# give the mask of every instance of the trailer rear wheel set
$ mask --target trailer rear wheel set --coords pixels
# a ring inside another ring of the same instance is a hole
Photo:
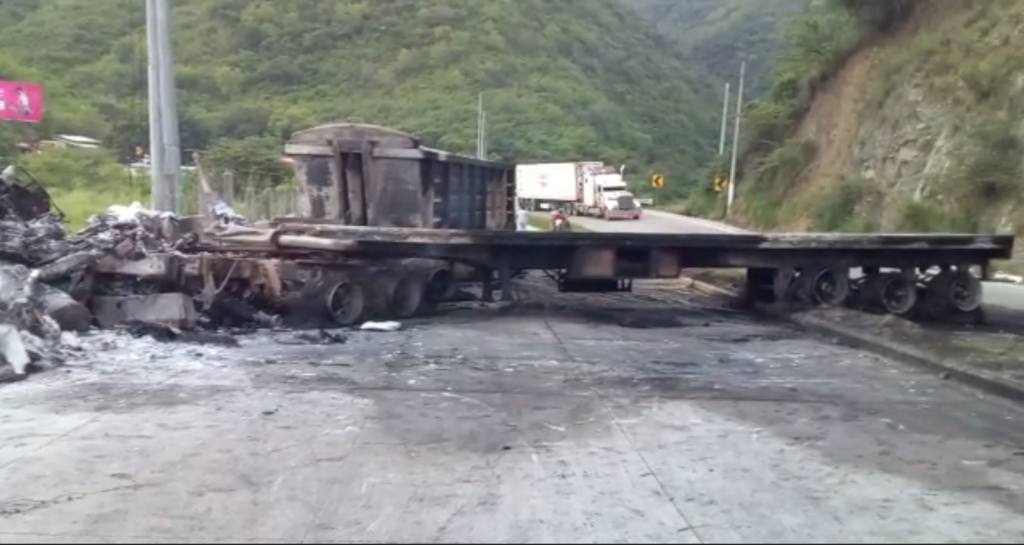
[[[456,287],[455,276],[450,268],[442,262],[430,263],[422,260],[414,265],[393,262],[353,261],[342,263],[315,263],[252,257],[220,256],[207,262],[204,268],[205,274],[192,274],[193,292],[210,299],[209,307],[215,306],[229,313],[228,322],[250,322],[260,314],[256,309],[272,309],[278,313],[272,320],[254,320],[267,326],[286,325],[293,327],[344,327],[356,325],[367,320],[402,320],[432,313],[438,304],[452,297]]]
[[[451,269],[441,266],[429,268],[413,268],[383,271],[370,269],[341,274],[324,281],[312,283],[313,296],[321,300],[328,322],[343,327],[352,326],[366,320],[403,320],[432,313],[438,304],[451,297],[455,287],[454,278]],[[291,313],[303,318],[307,311],[304,304],[299,307],[292,307]]]
[[[750,302],[779,303],[789,306],[846,306],[879,313],[930,320],[942,320],[958,315],[968,315],[980,310],[982,302],[982,287],[980,278],[971,272],[970,267],[943,266],[926,269],[910,268],[895,270],[882,270],[878,268],[865,268],[861,276],[851,279],[851,268],[843,265],[820,265],[796,268],[749,269],[746,298]]]

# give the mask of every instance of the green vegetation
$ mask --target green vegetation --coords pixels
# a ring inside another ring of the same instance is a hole
[[[877,185],[866,179],[857,177],[841,179],[817,197],[813,218],[813,228],[818,231],[827,232],[833,231],[852,232],[872,232],[877,230],[880,224],[878,213],[882,204],[882,196]]]
[[[800,179],[800,175],[813,161],[816,153],[814,143],[794,138],[794,131],[821,86],[833,77],[850,55],[874,36],[891,28],[905,15],[905,0],[828,0],[803,5],[801,14],[791,18],[785,26],[777,59],[772,66],[766,92],[746,106],[744,132],[740,146],[742,190],[745,214],[757,227],[770,228],[792,219],[801,203],[793,203],[786,198]],[[864,184],[841,181],[832,191],[830,212],[818,211],[813,223],[851,228],[853,209],[847,204]],[[719,199],[704,195],[692,195],[687,207],[696,214],[720,217],[725,211]],[[719,160],[704,167],[706,178],[726,170]],[[868,228],[867,223],[861,222],[855,226],[859,231]]]
[[[81,227],[90,215],[104,210],[113,203],[127,205],[136,200],[148,205],[149,195],[149,178],[140,179],[137,174],[133,175],[126,167],[117,163],[114,157],[106,151],[85,149],[56,149],[48,149],[43,153],[26,155],[20,163],[23,169],[33,178],[44,184],[58,208],[66,214],[67,223],[73,228]]]
[[[624,0],[650,19],[681,55],[702,65],[710,77],[704,81],[710,92],[716,94],[721,93],[721,81],[735,81],[741,60],[748,60],[747,97],[762,97],[770,88],[770,72],[782,47],[782,31],[786,23],[809,5],[810,0]]]
[[[1018,121],[1024,113],[1024,98],[1021,94],[1019,74],[1024,73],[1024,58],[1020,54],[1019,26],[1021,19],[1020,3],[1014,0],[993,0],[978,4],[959,0],[936,5],[927,23],[919,26],[911,43],[881,60],[880,71],[881,77],[874,97],[876,104],[883,105],[912,73],[921,92],[942,100],[945,114],[961,142],[949,158],[954,166],[930,184],[930,199],[925,203],[906,203],[906,222],[926,231],[989,231],[1007,225],[997,225],[1002,218],[1020,234],[1024,231],[1024,175],[1020,151],[1024,146]]]
[[[873,12],[847,8],[846,0],[832,0],[809,8],[805,14],[792,21],[785,33],[785,47],[773,69],[771,87],[766,97],[751,102],[746,113],[747,125],[742,150],[744,156],[755,154],[761,155],[783,144],[791,135],[795,125],[806,111],[820,86],[834,75],[851,53],[877,30],[878,19]],[[873,0],[883,3],[900,0]],[[866,0],[860,4],[867,5],[872,3]]]
[[[423,3],[405,0],[176,0],[173,13],[182,149],[210,150],[210,164],[273,183],[282,177],[279,142],[294,130],[336,120],[360,121],[397,127],[418,134],[430,143],[457,152],[471,152],[475,143],[476,98],[483,92],[492,157],[525,161],[598,159],[630,165],[634,172],[662,171],[677,183],[668,192],[685,196],[695,168],[707,158],[716,124],[714,110],[700,91],[699,71],[680,60],[638,16],[617,0],[441,0]],[[145,90],[146,70],[143,3],[136,0],[4,0],[0,13],[0,77],[44,82],[50,111],[42,127],[0,127],[0,147],[30,133],[72,132],[103,139],[118,157],[126,157],[147,139]],[[47,185],[72,183],[49,179],[48,173],[37,176]],[[121,179],[94,185],[100,193]]]

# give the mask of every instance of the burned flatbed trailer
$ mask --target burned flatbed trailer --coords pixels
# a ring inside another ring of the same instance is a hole
[[[299,217],[277,218],[263,227],[216,225],[178,255],[129,274],[120,264],[100,274],[128,274],[185,286],[206,307],[218,299],[267,310],[293,320],[320,316],[343,326],[368,318],[403,318],[427,312],[454,294],[459,283],[482,283],[482,298],[490,300],[496,287],[504,299],[512,299],[512,280],[526,270],[544,270],[564,292],[631,291],[633,279],[674,279],[687,268],[746,268],[746,300],[835,305],[855,303],[899,315],[939,316],[977,311],[981,302],[981,281],[991,260],[1011,257],[1013,236],[908,234],[652,234],[515,232],[515,165],[467,157],[427,147],[417,137],[391,128],[343,122],[296,132],[285,147],[293,161],[299,191]]]
[[[259,234],[269,255],[286,257],[321,251],[356,259],[417,259],[472,267],[484,283],[486,299],[495,279],[505,300],[511,298],[511,280],[522,270],[549,270],[562,292],[631,291],[633,279],[677,278],[686,268],[742,268],[747,270],[747,297],[752,301],[798,301],[839,305],[855,291],[866,303],[896,314],[906,314],[926,303],[930,315],[953,311],[972,312],[980,306],[981,284],[972,267],[986,270],[991,260],[1010,257],[1014,238],[1008,235],[860,234],[690,234],[548,233],[471,230],[418,229],[347,226],[321,220],[279,218]],[[853,269],[863,270],[862,276],[850,278]]]

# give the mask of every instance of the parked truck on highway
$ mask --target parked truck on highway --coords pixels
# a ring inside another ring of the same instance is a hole
[[[640,219],[641,208],[627,187],[618,169],[600,162],[569,162],[562,163],[522,164],[516,166],[516,197],[525,209],[533,211],[561,208],[572,215],[600,217],[606,219]]]

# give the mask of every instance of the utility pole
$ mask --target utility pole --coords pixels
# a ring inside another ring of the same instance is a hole
[[[178,213],[182,195],[181,172],[181,155],[179,121],[177,107],[176,77],[172,45],[170,0],[156,0],[160,45],[160,56],[161,120],[163,128],[165,153],[164,160],[164,188],[167,193],[167,210]]]
[[[180,148],[173,58],[170,45],[169,5],[167,0],[146,0],[147,42],[149,63],[148,100],[149,105],[151,193],[152,207],[159,211],[176,211],[177,197],[181,191],[180,176]]]
[[[163,126],[161,112],[161,69],[159,56],[160,46],[156,0],[146,0],[146,24],[148,63],[148,82],[147,87],[149,138],[149,166],[151,178],[151,207],[157,210],[166,210],[167,204],[163,197],[167,193],[164,189],[164,159],[165,155]]]
[[[481,112],[481,151],[479,155],[479,159],[486,159],[488,151],[487,146],[487,121],[486,112]]]
[[[482,92],[478,96],[477,116],[476,139],[476,158],[483,158],[483,132],[484,118]]]
[[[746,62],[742,60],[741,65],[739,83],[737,91],[737,95],[735,124],[733,136],[733,144],[727,194],[727,207],[726,212],[727,218],[731,211],[735,196],[735,189],[736,183],[735,179],[737,167],[739,137],[741,128],[744,86],[745,80]]]
[[[725,148],[727,132],[730,89],[730,84],[727,82],[724,87],[724,92],[722,116],[721,123],[719,147],[718,155],[721,156],[725,154]]]

